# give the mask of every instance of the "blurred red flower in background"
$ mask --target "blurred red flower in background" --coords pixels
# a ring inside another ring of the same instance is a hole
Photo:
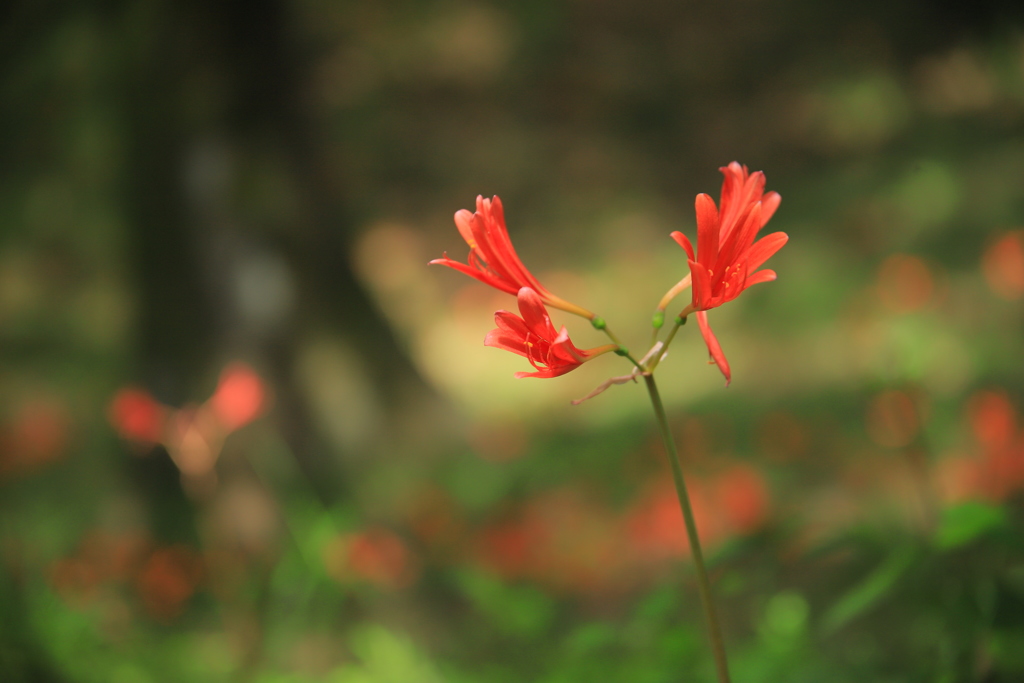
[[[878,271],[877,288],[878,300],[887,308],[896,313],[908,313],[923,309],[932,301],[936,292],[935,276],[927,263],[918,256],[906,254],[893,254],[882,263]]]
[[[248,365],[236,362],[229,365],[223,370],[216,390],[210,401],[213,412],[228,431],[233,431],[250,422],[260,415],[266,404],[266,393],[262,380]]]
[[[202,560],[196,553],[186,546],[179,544],[156,549],[145,561],[135,577],[135,584],[141,603],[152,618],[161,621],[169,621],[181,614],[187,601],[195,592],[204,573]]]
[[[982,257],[982,272],[990,288],[1000,297],[1010,301],[1020,299],[1024,294],[1024,231],[1018,230],[1003,234],[987,248]]]
[[[495,322],[499,326],[485,337],[485,345],[510,351],[527,358],[537,371],[515,373],[515,378],[532,377],[550,378],[570,372],[592,358],[618,348],[613,344],[582,351],[573,345],[564,326],[556,332],[541,298],[536,292],[528,287],[523,287],[518,292],[518,302],[522,318],[504,310],[495,313]]]
[[[340,536],[327,545],[324,552],[324,560],[328,575],[342,583],[354,580],[366,581],[382,588],[396,589],[406,587],[415,582],[419,574],[419,563],[404,541],[397,535],[384,527],[372,527],[356,533]]]
[[[973,395],[967,405],[967,411],[972,431],[977,441],[983,446],[989,448],[1004,448],[1012,442],[1017,430],[1017,419],[1015,409],[1007,393],[1001,390],[982,390]]]
[[[67,452],[72,430],[71,416],[64,402],[56,397],[48,397],[29,400],[20,405],[11,419],[0,424],[0,481],[9,476],[28,474],[61,458]]]
[[[144,390],[130,387],[119,390],[111,403],[109,411],[110,421],[121,437],[127,440],[150,445],[159,443],[162,437],[167,409]]]
[[[244,363],[234,362],[224,368],[213,396],[200,406],[187,405],[177,409],[163,405],[143,390],[131,387],[119,390],[111,402],[108,413],[111,424],[124,439],[149,448],[161,443],[186,479],[199,480],[211,473],[227,436],[255,419],[266,410],[269,401],[264,382],[254,370]]]
[[[490,200],[477,196],[477,212],[471,213],[467,210],[459,210],[455,215],[455,223],[461,235],[470,248],[467,265],[450,259],[445,252],[442,258],[430,261],[430,263],[448,266],[495,288],[516,296],[522,287],[528,287],[537,293],[541,300],[549,306],[590,319],[594,318],[594,314],[587,310],[553,295],[527,270],[516,253],[508,235],[500,198],[495,196]]]
[[[750,174],[746,166],[733,162],[720,169],[724,176],[719,208],[708,194],[698,194],[695,204],[697,219],[698,246],[696,253],[688,237],[677,231],[670,234],[686,251],[691,274],[693,299],[687,311],[695,311],[700,328],[712,358],[729,382],[731,374],[726,358],[708,323],[706,311],[737,298],[748,286],[777,279],[773,270],[756,270],[788,242],[788,236],[781,232],[771,234],[755,242],[755,237],[773,215],[782,199],[777,192],[764,193],[765,177],[761,171]]]

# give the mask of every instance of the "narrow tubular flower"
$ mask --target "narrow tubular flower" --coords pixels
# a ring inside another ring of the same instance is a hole
[[[707,311],[734,299],[750,286],[777,279],[774,270],[757,270],[788,241],[788,235],[779,231],[755,241],[757,234],[774,214],[781,200],[777,192],[764,193],[765,179],[763,172],[751,173],[736,161],[720,169],[724,176],[719,207],[708,194],[699,194],[695,201],[698,242],[696,252],[688,238],[679,231],[670,234],[687,253],[692,281],[692,302],[683,313],[697,312],[697,320],[713,361],[718,365],[728,384],[731,375],[727,360],[707,320]]]
[[[430,264],[445,265],[500,290],[516,296],[523,286],[532,289],[546,305],[589,319],[596,317],[590,311],[551,294],[525,267],[516,253],[507,232],[501,200],[497,195],[489,200],[478,195],[476,213],[464,209],[456,212],[454,219],[459,232],[470,248],[467,264],[452,260],[445,253],[441,259],[430,260]]]
[[[523,287],[517,292],[518,305],[522,317],[501,309],[494,314],[497,328],[488,333],[485,339],[485,345],[510,351],[527,358],[537,372],[515,372],[515,378],[532,377],[550,378],[568,373],[594,357],[618,349],[615,343],[582,351],[573,345],[564,326],[556,332],[540,294],[528,287]]]

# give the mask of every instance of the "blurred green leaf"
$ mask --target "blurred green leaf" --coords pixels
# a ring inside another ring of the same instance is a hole
[[[869,610],[888,594],[902,575],[913,563],[916,554],[911,546],[903,546],[898,549],[862,582],[844,595],[827,611],[822,621],[822,626],[826,633],[834,632],[858,616]]]
[[[575,656],[585,655],[613,643],[617,637],[617,632],[614,626],[607,622],[591,622],[582,625],[569,634],[565,642],[565,647],[568,653]]]
[[[680,604],[680,597],[678,589],[671,584],[659,587],[640,601],[635,611],[635,618],[639,620],[658,620],[670,614]]]
[[[460,585],[480,611],[491,618],[498,629],[512,635],[524,637],[535,637],[547,628],[555,614],[555,605],[551,598],[535,588],[524,586],[510,586],[496,578],[478,571],[466,571],[460,573]]]
[[[941,521],[935,535],[935,543],[941,550],[951,550],[965,545],[988,532],[1004,525],[1007,520],[1006,513],[1002,508],[978,501],[969,501],[948,508],[943,511]]]
[[[407,638],[394,633],[379,625],[370,625],[354,631],[351,640],[352,651],[361,659],[359,664],[347,665],[336,671],[332,679],[333,683],[439,683],[443,680],[433,663]]]
[[[787,590],[777,594],[770,599],[765,607],[760,630],[763,639],[769,643],[777,645],[788,645],[805,633],[809,612],[809,606],[805,598],[795,591]]]

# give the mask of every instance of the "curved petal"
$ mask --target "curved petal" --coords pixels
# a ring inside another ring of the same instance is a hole
[[[670,235],[686,252],[689,260],[693,261],[697,260],[695,254],[692,244],[685,234],[679,231],[673,231]]]
[[[788,241],[788,234],[781,232],[776,232],[762,238],[751,246],[746,255],[749,270],[753,271],[758,268],[785,245]]]
[[[722,349],[707,320],[707,313],[704,311],[698,311],[696,315],[699,327],[713,361],[719,368],[726,380],[726,387],[731,381],[731,371],[729,365]]]
[[[726,246],[722,248],[721,258],[727,258],[726,264],[738,261],[746,250],[750,248],[761,225],[760,217],[763,204],[759,202],[755,202],[746,214],[742,226],[737,227],[730,235]]]
[[[454,214],[454,221],[461,236],[471,249],[477,249],[477,244],[472,227],[475,217],[473,213],[465,209],[461,209]]]
[[[773,281],[777,279],[777,275],[774,270],[766,269],[757,272],[746,278],[743,288],[744,289],[756,284]]]
[[[778,193],[773,191],[765,194],[762,199],[761,227],[763,228],[774,214],[778,207],[781,201],[781,197]]]
[[[718,209],[710,196],[702,193],[696,196],[695,204],[698,238],[697,261],[707,268],[711,268],[717,258],[719,249],[719,234],[720,226]]]
[[[735,211],[736,201],[745,183],[747,176],[746,168],[734,160],[724,167],[720,167],[719,171],[723,174],[723,181],[720,195],[721,213],[731,220]]]
[[[714,274],[711,276],[712,286],[717,296],[724,294],[722,284],[727,277],[729,271],[745,258],[744,253],[749,245],[748,238],[751,242],[758,228],[760,207],[760,203],[756,203],[746,214],[741,228],[732,231],[723,244],[717,259],[711,267]]]
[[[694,307],[698,310],[705,310],[711,299],[712,295],[711,282],[708,270],[700,264],[691,260],[689,264],[692,281],[693,301]]]
[[[496,329],[490,331],[486,336],[484,342],[485,346],[496,348],[508,351],[529,358],[526,343],[522,338],[511,335],[501,330]]]
[[[504,218],[503,208],[499,197],[495,196],[492,200],[478,198],[478,205],[483,216],[487,241],[493,261],[492,267],[500,267],[507,277],[515,282],[520,286],[529,286],[543,296],[547,292],[526,268],[517,254],[510,240]]]
[[[487,285],[504,292],[514,295],[518,293],[519,285],[500,278],[489,272],[453,260],[446,256],[442,257],[444,258],[431,260],[428,264],[435,264],[449,267],[473,278]]]
[[[744,221],[752,205],[761,198],[765,181],[763,173],[759,172],[750,174],[746,166],[741,166],[736,162],[732,162],[726,169],[731,178],[728,195],[728,205],[723,195],[720,208],[721,216],[721,240],[725,241]]]
[[[501,202],[500,196],[494,195],[489,203],[489,208],[492,215],[500,224],[504,225],[505,223],[502,200]]]
[[[548,378],[556,377],[567,373],[579,366],[567,366],[565,367],[545,368],[539,369],[535,372],[526,372],[522,371],[514,373],[514,377],[518,379],[527,377]]]
[[[558,335],[551,343],[551,350],[553,355],[563,362],[578,365],[583,363],[586,359],[580,350],[575,347],[569,338],[567,328],[563,325]]]
[[[498,328],[518,337],[525,339],[529,331],[523,320],[509,311],[500,310],[495,313],[495,322]]]
[[[524,322],[529,331],[541,339],[550,340],[556,337],[556,332],[540,296],[533,289],[524,286],[517,292],[518,305]]]

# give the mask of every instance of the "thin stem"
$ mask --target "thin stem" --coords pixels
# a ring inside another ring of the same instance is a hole
[[[683,515],[692,555],[696,570],[700,595],[708,630],[708,634],[715,661],[719,683],[729,683],[730,679],[722,635],[712,597],[710,584],[705,566],[695,521],[675,443],[669,428],[663,404],[653,375],[645,373],[644,378],[670,461],[676,490]]]
[[[652,334],[651,345],[656,343],[658,334],[664,319],[664,313],[671,301],[684,290],[690,287],[692,278],[691,274],[687,274],[663,296],[658,305],[653,319],[654,327]]]
[[[635,365],[640,372],[645,372],[644,366],[633,357],[625,346],[621,342],[617,336],[609,329],[602,318],[595,317],[596,320],[600,321],[599,325],[594,325],[599,329],[605,333],[615,344],[617,348],[615,352],[619,355],[625,357]]]
[[[620,347],[623,347],[623,345],[617,336],[605,325],[601,329],[614,343]]]
[[[638,371],[641,373],[645,372],[645,369],[641,362],[636,360],[628,351],[621,347],[622,351],[621,355],[622,355],[634,364]]]

